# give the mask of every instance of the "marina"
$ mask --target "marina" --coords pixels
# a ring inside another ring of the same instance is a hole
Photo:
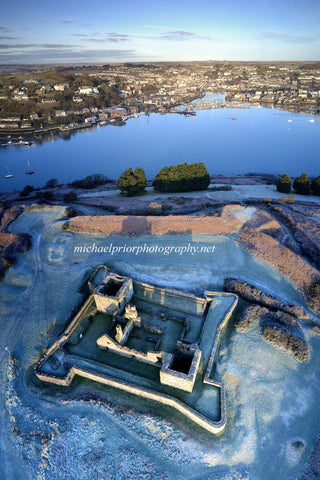
[[[1,148],[2,147],[17,146],[23,145],[27,146],[31,146],[34,142],[32,141],[18,140],[20,141],[11,140],[10,137],[4,143],[0,143]]]

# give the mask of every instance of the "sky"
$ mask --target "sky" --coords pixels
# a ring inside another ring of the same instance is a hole
[[[104,63],[154,61],[221,60],[292,61],[320,60],[320,0],[125,0],[57,0],[53,2],[48,0],[0,0],[0,64],[86,63]]]

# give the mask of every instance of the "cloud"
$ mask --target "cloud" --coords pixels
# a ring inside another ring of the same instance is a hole
[[[138,38],[136,37],[125,34],[113,32],[107,32],[103,33],[99,32],[95,32],[91,34],[93,36],[90,38],[88,38],[88,35],[78,34],[74,34],[78,36],[87,37],[80,39],[83,41],[100,43],[104,42],[119,43],[130,40],[132,38]]]
[[[81,37],[86,37],[89,35],[87,34],[75,33],[71,34],[74,36]]]
[[[181,37],[198,36],[195,33],[183,30],[171,30],[173,31],[168,31],[168,32],[162,35],[162,37],[166,37],[170,36],[177,37]]]
[[[87,42],[103,42],[104,40],[104,39],[100,37],[101,38],[86,38],[82,39],[82,41]]]
[[[11,40],[21,38],[19,37],[14,37],[10,36],[0,35],[0,39],[3,40]]]
[[[32,47],[53,49],[66,48],[71,48],[78,47],[78,45],[66,44],[42,44],[22,43],[15,43],[11,44],[0,44],[0,49],[5,50],[5,49],[20,48],[32,48]]]
[[[106,41],[112,42],[114,43],[118,43],[126,41],[128,41],[128,38],[121,38],[110,37],[106,38]]]
[[[17,51],[0,52],[0,63],[6,64],[11,63],[20,64],[59,63],[66,62],[75,63],[80,62],[87,63],[91,62],[120,61],[132,60],[136,58],[137,54],[135,50],[127,49],[88,49],[84,50],[62,49],[41,49],[31,50],[25,52]]]
[[[287,33],[269,31],[265,31],[260,33],[259,39],[265,41],[279,41],[287,43],[292,43],[296,44],[301,43],[310,43],[316,40],[314,37],[301,35],[285,34]]]
[[[100,43],[106,42],[119,43],[129,40],[126,38],[107,37],[104,38],[97,38],[81,39],[84,41]]]
[[[73,24],[77,22],[74,20],[62,20],[61,23],[66,24]]]
[[[146,25],[147,28],[163,31],[163,33],[150,36],[144,38],[159,40],[157,39],[168,40],[178,40],[183,41],[191,40],[195,39],[200,40],[221,41],[223,39],[217,38],[213,38],[209,36],[203,36],[197,33],[182,29],[179,29],[162,26],[156,25]]]
[[[184,41],[189,40],[211,40],[218,41],[221,39],[213,39],[212,37],[206,36],[202,36],[194,32],[192,32],[185,30],[178,29],[176,30],[168,30],[160,35],[156,35],[152,37],[153,39],[172,40]],[[161,28],[160,26],[159,29]]]
[[[74,48],[79,46],[80,45],[66,44],[53,44],[50,43],[46,44],[42,44],[36,45],[43,48]]]
[[[94,32],[90,34],[95,37],[99,37],[103,38],[106,37],[119,38],[123,38],[127,39],[131,37],[135,37],[136,36],[131,36],[127,34],[125,34],[114,32]]]
[[[114,38],[127,39],[129,38],[129,35],[125,34],[123,34],[112,32],[107,32],[107,35]]]
[[[36,44],[19,43],[16,43],[12,44],[0,44],[0,48],[1,50],[5,49],[18,48],[29,48],[37,46]]]
[[[178,40],[182,41],[195,40],[204,40],[219,41],[222,39],[216,39],[209,37],[202,36],[194,32],[189,31],[180,29],[168,29],[167,27],[165,32],[152,35],[143,36],[139,35],[130,35],[122,33],[114,32],[91,32],[91,38],[82,39],[85,41],[92,42],[99,42],[106,41],[114,43],[118,43],[135,39],[152,40]],[[164,30],[164,27],[158,27],[158,29]]]
[[[9,32],[10,32],[12,31],[7,28],[8,27],[0,26],[0,27],[0,31]]]

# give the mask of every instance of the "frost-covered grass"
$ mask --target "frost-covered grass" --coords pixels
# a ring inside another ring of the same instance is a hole
[[[264,199],[264,198],[279,199],[283,197],[288,197],[288,195],[278,192],[275,185],[266,185],[261,184],[255,185],[232,185],[232,190],[228,191],[210,191],[210,187],[220,187],[225,184],[211,184],[206,191],[177,193],[166,194],[166,193],[155,192],[152,187],[147,187],[146,192],[143,196],[139,197],[141,200],[150,201],[157,199],[164,199],[168,197],[182,197],[191,198],[195,197],[204,198],[206,197],[211,198],[217,201],[238,201],[240,202],[249,198]],[[108,197],[121,198],[120,191],[116,190],[107,190],[105,191],[84,193],[80,196],[84,198],[95,197]],[[320,197],[313,195],[308,196],[297,194],[294,191],[293,194],[296,200],[312,202],[320,202]]]
[[[225,431],[219,436],[210,435],[170,410],[87,381],[77,380],[67,389],[53,387],[37,381],[29,368],[41,350],[51,344],[61,332],[74,307],[81,301],[80,289],[85,272],[94,265],[106,263],[116,270],[147,282],[201,292],[221,288],[224,276],[238,276],[285,300],[299,301],[299,296],[292,287],[277,271],[251,256],[229,237],[165,236],[158,238],[113,237],[113,241],[137,244],[141,242],[214,242],[216,246],[214,255],[138,257],[134,256],[73,255],[73,246],[84,241],[104,242],[101,238],[63,232],[59,222],[42,229],[63,213],[56,210],[24,213],[11,227],[11,231],[28,232],[33,235],[33,247],[29,252],[19,255],[17,264],[9,269],[0,287],[1,315],[0,397],[1,401],[0,432],[0,475],[9,480],[92,479],[189,479],[193,478],[226,480],[247,478],[251,480],[298,479],[317,439],[320,416],[320,337],[311,337],[313,355],[309,362],[299,364],[284,352],[265,342],[255,324],[245,334],[237,332],[230,325],[222,337],[217,368],[226,386],[228,423]],[[206,390],[198,400],[200,408],[208,408],[208,398]],[[14,372],[8,351],[18,360]],[[87,401],[93,394],[103,402]]]

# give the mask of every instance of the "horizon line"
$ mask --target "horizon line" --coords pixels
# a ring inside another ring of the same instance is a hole
[[[34,63],[0,63],[0,67],[19,66],[45,66],[74,65],[92,65],[115,64],[138,64],[145,63],[143,64],[166,63],[206,63],[210,62],[215,63],[235,63],[239,62],[244,63],[320,63],[320,59],[316,60],[251,60],[247,59],[243,60],[232,60],[224,59],[222,60],[209,59],[205,60],[156,60],[152,61],[148,60],[142,60],[114,61],[104,61],[92,62],[88,61],[78,62],[72,62]]]

